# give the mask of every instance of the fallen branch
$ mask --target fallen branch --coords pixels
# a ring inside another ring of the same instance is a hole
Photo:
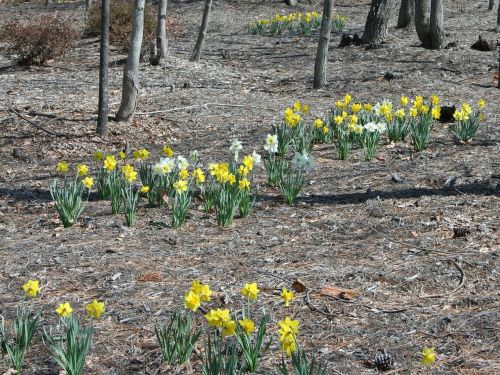
[[[40,116],[63,121],[78,122],[85,122],[89,121],[96,120],[96,118],[82,119],[73,119],[64,117],[60,117],[54,114],[43,113],[35,111],[30,111],[29,110],[28,115],[33,116]]]
[[[27,118],[22,114],[11,107],[7,104],[8,109],[19,117],[27,122],[31,125],[40,130],[54,136],[63,137],[72,137],[71,135],[63,133],[55,132],[49,130],[38,124]]]
[[[244,105],[233,104],[215,103],[206,103],[204,104],[198,104],[184,107],[180,107],[164,110],[155,111],[147,112],[136,112],[135,115],[140,116],[146,116],[156,114],[167,113],[172,112],[183,111],[198,108],[208,109],[209,106],[220,107],[248,108],[253,109],[266,110],[275,112],[279,111],[269,108],[252,106]]]

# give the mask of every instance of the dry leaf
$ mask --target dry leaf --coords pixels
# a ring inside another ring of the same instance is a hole
[[[159,272],[149,272],[151,273],[147,273],[139,275],[137,279],[138,282],[159,282],[163,281],[163,277],[161,273]]]
[[[354,290],[342,288],[334,286],[331,286],[327,285],[321,290],[321,294],[322,294],[336,298],[338,298],[346,300],[351,300],[359,296],[359,292],[358,292]]]
[[[299,279],[297,279],[293,282],[292,287],[296,292],[300,293],[305,292],[307,288],[306,287],[304,283]]]

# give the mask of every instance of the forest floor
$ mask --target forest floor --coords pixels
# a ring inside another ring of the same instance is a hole
[[[106,301],[105,318],[95,322],[95,344],[87,361],[86,374],[157,374],[201,374],[198,348],[190,365],[179,368],[162,367],[153,327],[182,305],[182,297],[194,278],[209,284],[221,296],[226,293],[237,305],[239,288],[246,282],[257,281],[262,291],[259,302],[271,315],[273,336],[277,320],[288,314],[300,321],[300,343],[319,354],[331,374],[376,374],[371,364],[379,350],[385,349],[395,357],[394,374],[500,374],[498,257],[499,253],[500,95],[493,82],[498,53],[470,50],[479,33],[494,40],[495,13],[487,11],[487,1],[444,1],[447,41],[458,43],[452,48],[431,52],[420,47],[415,31],[395,29],[397,10],[393,11],[387,43],[381,50],[358,47],[337,48],[341,35],[334,34],[328,62],[329,87],[319,91],[311,90],[317,36],[252,36],[244,29],[249,21],[291,10],[278,1],[219,1],[215,2],[202,62],[189,62],[204,2],[169,1],[169,11],[185,25],[186,33],[169,42],[169,56],[160,68],[141,63],[141,89],[136,116],[131,124],[110,123],[111,135],[107,140],[95,136],[98,84],[98,39],[84,39],[66,56],[41,67],[1,69],[0,75],[0,314],[11,320],[20,301],[20,286],[28,279],[40,279],[43,289],[36,303],[45,309],[44,323],[55,321],[51,311],[62,301],[70,301],[79,312],[94,298]],[[109,203],[92,198],[78,224],[63,230],[48,192],[48,182],[55,177],[54,165],[61,160],[91,163],[93,151],[117,152],[127,141],[132,148],[148,147],[156,159],[165,143],[184,156],[197,149],[204,163],[229,159],[229,141],[238,137],[247,153],[255,149],[262,155],[265,136],[282,117],[282,110],[298,99],[310,105],[313,116],[323,116],[344,93],[351,93],[356,100],[374,102],[408,96],[437,94],[445,104],[487,100],[486,120],[472,144],[454,145],[448,125],[437,126],[428,149],[416,155],[408,143],[384,144],[375,160],[365,163],[359,148],[345,161],[338,160],[332,144],[315,146],[312,153],[318,163],[295,206],[286,205],[277,191],[266,186],[263,168],[257,174],[259,198],[250,217],[236,220],[227,230],[217,226],[214,218],[195,206],[181,229],[169,229],[170,211],[165,208],[147,208],[142,201],[134,228],[124,227],[123,215],[111,216]],[[0,21],[27,19],[50,11],[78,21],[83,15],[82,3],[56,4],[48,8],[32,1],[18,6],[0,5]],[[335,11],[347,17],[347,30],[362,32],[370,1],[336,0]],[[48,360],[39,341],[28,355],[25,374],[59,374],[54,361]],[[281,287],[290,288],[294,280],[301,279],[310,293],[298,293],[293,307],[286,311],[278,302]],[[123,64],[112,64],[110,71],[110,103],[113,114],[119,107]],[[420,352],[425,345],[436,348],[437,362],[427,369],[419,365]],[[356,298],[333,298],[321,292],[326,285],[355,290]],[[274,374],[279,356],[275,337],[272,354],[263,357],[263,374]],[[47,135],[8,110],[7,104],[51,132],[65,133],[66,137]],[[297,9],[321,11],[319,2],[302,2]],[[467,236],[454,237],[454,228],[467,228]],[[400,79],[383,80],[386,71],[397,73]],[[125,58],[112,49],[111,62]]]

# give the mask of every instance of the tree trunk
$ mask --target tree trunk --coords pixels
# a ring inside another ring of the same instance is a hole
[[[85,0],[85,9],[86,11],[89,10],[92,2],[92,0]]]
[[[195,45],[193,53],[191,57],[191,61],[199,61],[200,59],[207,33],[208,26],[211,7],[212,5],[212,0],[205,0],[204,12],[203,13],[202,21],[199,32],[197,41]]]
[[[327,75],[326,68],[328,57],[328,50],[332,26],[334,2],[334,0],[324,0],[322,20],[318,44],[316,55],[314,73],[313,88],[318,89],[324,87],[327,82]]]
[[[415,0],[415,25],[416,31],[420,41],[424,47],[429,48],[432,46],[432,39],[430,31],[430,12],[431,0]]]
[[[431,3],[430,28],[431,37],[432,45],[432,49],[440,49],[443,47],[444,39],[443,11],[442,0],[432,0]]]
[[[495,5],[495,0],[489,0],[488,10],[493,10]]]
[[[139,66],[142,42],[143,36],[145,0],[134,0],[134,10],[132,24],[132,32],[127,61],[124,69],[123,80],[122,97],[120,107],[116,116],[117,121],[129,121],[133,116],[136,108],[139,89]]]
[[[391,12],[392,4],[392,0],[372,0],[371,7],[366,22],[362,38],[362,42],[366,44],[377,44],[383,42],[387,36],[388,24]]]
[[[159,51],[159,56],[164,59],[167,55],[168,41],[167,39],[166,28],[167,6],[168,0],[160,0],[158,4],[158,11],[157,30],[156,37],[157,47]]]
[[[500,0],[498,6],[497,23],[497,31],[500,31]],[[499,86],[500,88],[500,84],[499,82]],[[499,81],[500,83],[500,78]]]
[[[101,19],[100,51],[99,89],[98,112],[97,127],[96,132],[102,137],[106,137],[108,134],[108,117],[109,109],[108,105],[109,101],[108,92],[108,72],[109,50],[109,28],[110,6],[110,0],[102,0]]]
[[[284,0],[285,4],[286,4],[290,6],[295,6],[297,4],[296,0]]]
[[[397,28],[405,28],[410,26],[413,24],[415,15],[415,0],[402,0],[400,8],[398,17]]]

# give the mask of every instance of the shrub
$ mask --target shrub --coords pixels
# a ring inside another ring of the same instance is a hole
[[[121,48],[126,51],[128,48],[132,27],[132,17],[134,9],[134,2],[129,0],[113,0],[110,4],[110,43]],[[101,6],[100,2],[96,2],[90,8],[84,32],[86,36],[92,37],[96,37],[100,35],[101,27]],[[150,41],[154,39],[156,24],[156,13],[152,3],[146,3],[144,14],[144,34],[143,47],[149,46]]]
[[[71,48],[74,40],[76,39],[77,33],[75,29],[69,21],[63,21],[55,16],[45,16],[32,20],[25,24],[17,22],[12,22],[8,23],[1,28],[0,35],[0,40],[6,43],[5,52],[9,55],[14,57],[19,64],[24,65],[42,65],[49,60],[64,54]]]

